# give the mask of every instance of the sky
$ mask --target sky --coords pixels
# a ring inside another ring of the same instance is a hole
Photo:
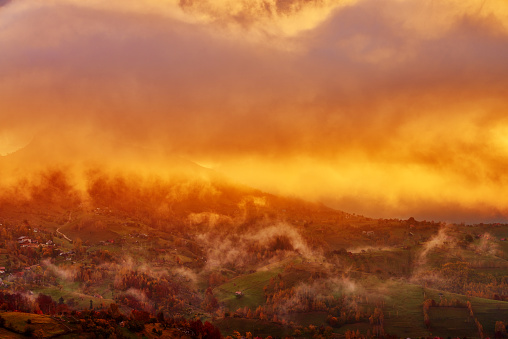
[[[67,153],[65,149],[75,144],[99,156],[106,147],[127,147],[157,154],[171,154],[215,170],[236,181],[270,192],[322,202],[334,208],[373,217],[475,222],[508,220],[508,75],[508,2],[502,0],[297,0],[85,0],[0,0],[0,154],[4,157],[43,138],[48,151],[37,163],[78,162],[81,152]],[[111,159],[110,153],[102,159],[105,166]]]

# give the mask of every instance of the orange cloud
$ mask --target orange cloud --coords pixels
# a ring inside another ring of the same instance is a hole
[[[165,166],[161,160],[169,154],[207,164],[241,182],[271,191],[330,203],[337,207],[374,216],[439,216],[460,219],[461,213],[471,220],[474,213],[487,218],[505,218],[507,200],[501,191],[507,182],[508,141],[507,137],[508,55],[507,6],[504,1],[404,1],[400,0],[328,1],[120,1],[86,1],[61,0],[41,1],[13,1],[0,8],[0,100],[1,104],[0,153],[7,154],[33,138],[46,152],[31,163],[98,163],[119,167],[126,163],[138,172],[144,165],[158,171]]]

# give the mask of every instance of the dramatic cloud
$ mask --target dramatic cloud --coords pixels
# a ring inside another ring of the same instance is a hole
[[[33,159],[34,163],[78,162],[92,157],[106,164],[119,152],[180,156],[211,167],[241,182],[272,192],[319,200],[348,211],[374,216],[458,220],[507,220],[507,199],[503,189],[508,181],[508,99],[508,4],[504,1],[301,0],[232,1],[191,0],[143,1],[16,0],[0,2],[0,118],[0,154],[6,155],[31,142],[44,145],[44,159]],[[122,155],[121,160],[133,159]]]

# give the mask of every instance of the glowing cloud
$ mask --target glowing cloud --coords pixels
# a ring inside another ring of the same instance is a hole
[[[373,216],[435,218],[451,220],[506,220],[508,199],[502,190],[508,182],[507,112],[508,106],[508,4],[504,1],[430,1],[377,0],[349,1],[316,0],[218,1],[200,0],[134,1],[20,0],[0,3],[0,118],[0,153],[4,155],[18,149],[35,137],[30,147],[40,147],[30,157],[20,154],[2,159],[4,167],[19,168],[28,163],[41,165],[61,163],[86,164],[91,161],[136,169],[173,155],[209,165],[237,181],[270,191],[321,201],[342,209]]]

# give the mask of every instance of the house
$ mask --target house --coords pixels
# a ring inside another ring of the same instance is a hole
[[[236,297],[239,298],[243,296],[243,292],[241,291],[236,291],[235,294]]]

